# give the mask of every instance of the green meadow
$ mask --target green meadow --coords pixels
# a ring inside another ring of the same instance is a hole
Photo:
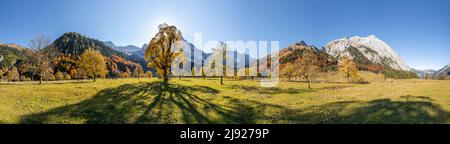
[[[38,85],[34,83],[0,83],[0,123],[12,124],[17,123],[44,123],[54,124],[65,123],[82,124],[86,123],[105,124],[141,123],[164,124],[168,123],[183,124],[187,123],[214,124],[230,123],[234,124],[253,123],[297,124],[324,123],[402,123],[411,124],[450,123],[450,81],[426,80],[406,80],[378,81],[362,84],[331,82],[312,83],[312,89],[308,89],[306,83],[281,81],[277,87],[261,87],[258,80],[241,80],[225,79],[224,85],[220,85],[220,79],[203,78],[172,78],[169,86],[162,86],[160,80],[153,78],[151,79],[119,79],[113,80],[103,79],[96,82],[86,81],[68,81]]]

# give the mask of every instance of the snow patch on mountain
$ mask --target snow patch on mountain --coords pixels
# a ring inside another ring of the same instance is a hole
[[[131,55],[136,52],[142,49],[138,47],[133,45],[121,46],[116,46],[113,42],[109,41],[105,42],[103,42],[107,45],[111,47],[116,50],[126,53],[127,55]]]

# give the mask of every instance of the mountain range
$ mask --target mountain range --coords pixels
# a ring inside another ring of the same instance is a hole
[[[184,39],[182,39],[181,45],[183,49],[183,53],[185,58],[185,66],[188,68],[185,70],[189,70],[189,68],[194,67],[197,69],[201,68],[202,64],[205,65],[208,63],[210,63],[214,53],[208,53],[204,52],[196,47],[196,46]],[[226,63],[232,63],[234,62],[235,59],[236,63],[244,63],[245,59],[241,59],[245,57],[249,57],[251,56],[247,55],[234,51],[227,51],[227,58],[228,62]],[[144,44],[138,51],[136,51],[129,56],[132,57],[140,59],[143,59],[145,55],[145,49],[147,48],[148,44]],[[243,66],[238,66],[237,69],[243,68]],[[248,61],[253,61],[254,59],[253,58],[249,58],[250,60]],[[234,54],[236,54],[236,59],[233,58]]]
[[[379,66],[386,70],[413,72],[422,77],[426,74],[431,74],[435,77],[439,76],[444,77],[449,75],[448,73],[450,66],[448,65],[438,71],[427,70],[423,71],[412,69],[408,66],[396,51],[383,41],[374,35],[370,35],[366,37],[353,36],[355,37],[347,37],[331,41],[320,49],[312,45],[308,45],[303,41],[292,44],[276,53],[280,55],[280,64],[292,62],[302,54],[304,50],[310,50],[326,59],[331,63],[336,64],[339,59],[344,56],[351,58],[357,63],[360,70],[370,70],[370,66]],[[144,58],[145,50],[148,45],[144,44],[141,48],[133,45],[121,46],[116,46],[112,41],[102,41],[85,36],[75,32],[69,32],[64,34],[51,43],[51,46],[55,47],[58,51],[64,54],[69,54],[73,56],[78,56],[84,52],[87,48],[92,48],[98,50],[107,57],[116,56],[122,58],[126,64],[130,64],[131,68],[138,63],[142,65],[146,68],[146,62]],[[198,69],[203,65],[210,63],[215,52],[211,53],[206,53],[199,49],[191,43],[183,39],[182,45],[184,49],[185,63],[187,65],[193,66]],[[0,44],[0,66],[12,65],[12,61],[18,60],[22,54],[27,49],[20,46],[12,44]],[[227,63],[239,63],[236,68],[240,69],[248,65],[255,66],[258,60],[260,65],[266,64],[266,56],[259,59],[252,58],[248,55],[234,51],[227,51]],[[331,67],[330,69],[336,69]]]

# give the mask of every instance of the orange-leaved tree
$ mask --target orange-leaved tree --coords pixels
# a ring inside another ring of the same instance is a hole
[[[296,70],[298,75],[299,76],[300,76],[306,80],[308,85],[308,88],[311,89],[311,82],[319,71],[318,61],[317,60],[317,55],[313,52],[308,50],[304,52],[302,56],[298,58],[296,62],[297,64]]]
[[[339,67],[339,72],[343,73],[349,81],[352,79],[357,78],[358,76],[358,70],[356,65],[353,61],[353,60],[345,56],[340,59],[338,67]]]
[[[141,65],[139,64],[137,64],[136,67],[133,72],[133,76],[139,78],[137,79],[144,77],[144,73],[145,74],[143,69]]]
[[[181,48],[182,33],[174,26],[170,26],[166,24],[160,24],[159,27],[159,31],[151,40],[147,48],[145,53],[145,57],[147,61],[150,68],[156,69],[157,73],[163,80],[163,84],[168,84],[169,78],[171,71],[172,63],[177,57],[182,55],[182,51],[176,51],[177,45],[180,50]]]
[[[87,75],[93,78],[94,82],[96,81],[96,77],[105,77],[106,73],[107,73],[105,59],[104,57],[99,51],[91,49],[87,49],[81,56],[81,58],[79,66],[84,70]]]

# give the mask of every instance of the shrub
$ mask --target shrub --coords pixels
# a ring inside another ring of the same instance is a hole
[[[68,74],[66,74],[64,78],[66,80],[71,80],[71,76]]]
[[[4,73],[3,70],[0,69],[0,78],[3,77]]]
[[[77,71],[75,76],[72,78],[81,79],[87,79],[88,78],[84,70],[80,68],[79,68],[75,71]]]
[[[53,74],[53,70],[51,69],[47,69],[43,74],[42,79],[46,81],[50,81],[55,80],[55,76]]]
[[[17,67],[14,66],[9,72],[8,70],[8,74],[7,74],[9,82],[10,81],[19,81],[20,79],[20,75],[18,71]]]
[[[76,77],[76,76],[78,72],[76,69],[71,69],[69,73],[70,73],[70,77]]]
[[[147,71],[145,75],[145,77],[150,78],[152,78],[153,75],[151,71]]]
[[[124,72],[122,75],[123,78],[129,78],[130,76],[131,75],[127,72]]]
[[[1,81],[8,81],[8,77],[6,76],[2,76],[1,79]]]
[[[139,63],[134,70],[133,75],[135,77],[140,78],[144,76],[144,71],[141,65]]]
[[[23,81],[29,81],[32,80],[28,77],[24,76],[20,76],[20,80]]]
[[[366,83],[368,82],[364,80],[364,78],[358,75],[358,76],[352,79],[352,82],[357,83]]]
[[[55,79],[58,80],[64,80],[64,76],[59,70],[55,75]]]

